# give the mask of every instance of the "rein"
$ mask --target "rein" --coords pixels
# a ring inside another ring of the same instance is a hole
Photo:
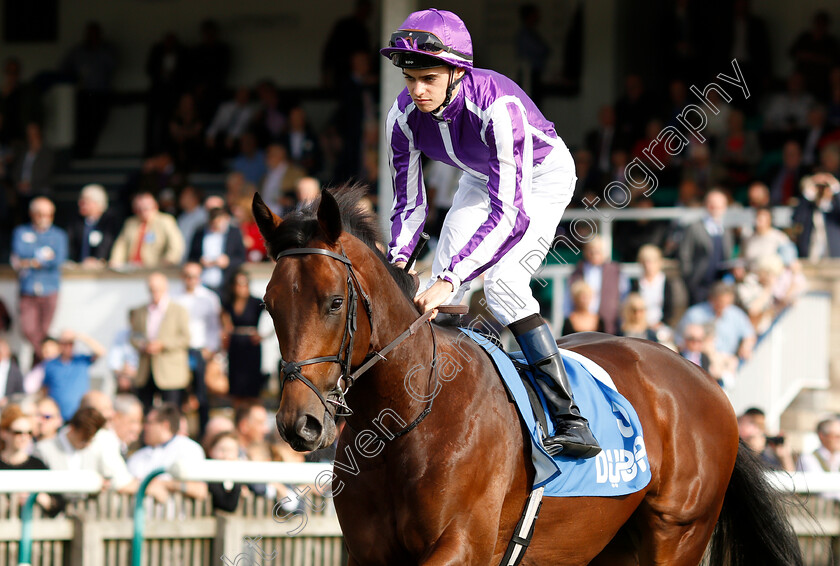
[[[351,262],[342,249],[340,254],[321,248],[299,248],[287,250],[277,255],[275,259],[277,261],[284,257],[300,255],[323,255],[339,261],[345,265],[348,271],[347,284],[347,315],[345,328],[338,354],[331,356],[322,356],[301,361],[285,362],[281,370],[280,391],[281,395],[287,381],[299,380],[316,394],[328,412],[333,416],[352,416],[353,412],[347,404],[345,396],[358,378],[381,360],[388,360],[385,356],[405,340],[416,333],[421,326],[428,323],[432,333],[433,343],[432,371],[436,373],[436,353],[437,345],[434,330],[430,322],[435,311],[428,311],[420,316],[403,332],[382,349],[368,354],[364,363],[354,371],[350,371],[354,340],[357,327],[357,292],[361,297],[372,329],[372,309],[369,297],[360,286]],[[301,367],[318,363],[338,363],[342,369],[334,388],[325,395],[301,372]],[[391,437],[397,438],[413,430],[430,413],[434,396],[423,411],[412,423]],[[343,390],[340,384],[343,379],[345,386]]]

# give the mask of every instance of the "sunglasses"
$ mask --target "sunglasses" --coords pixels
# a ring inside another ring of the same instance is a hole
[[[49,420],[57,417],[57,415],[47,414],[43,414],[39,415],[39,418],[45,420]]]
[[[446,46],[437,36],[429,32],[418,30],[398,30],[392,34],[389,43],[389,47],[395,47],[413,49],[430,54],[439,54],[443,52],[451,53],[470,61],[472,60],[472,56],[463,53]]]
[[[685,341],[701,341],[704,339],[701,337],[691,336],[687,336],[686,338],[685,336]]]
[[[10,429],[10,431],[9,432],[15,436],[30,436],[34,433],[33,432],[32,430],[18,430]]]

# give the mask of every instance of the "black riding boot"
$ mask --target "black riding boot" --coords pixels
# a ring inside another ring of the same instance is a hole
[[[551,456],[561,455],[589,459],[602,451],[589,427],[588,421],[583,417],[575,403],[559,350],[548,325],[539,315],[531,315],[508,326],[522,349],[523,354],[536,374],[536,381],[548,402],[549,410],[555,429],[555,435],[543,439],[543,446]]]

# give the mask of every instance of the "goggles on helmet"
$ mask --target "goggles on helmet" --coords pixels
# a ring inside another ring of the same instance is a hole
[[[418,30],[398,30],[392,34],[389,43],[390,47],[402,48],[415,50],[434,55],[444,52],[451,53],[468,61],[472,61],[472,56],[463,53],[446,46],[437,36],[429,32]]]

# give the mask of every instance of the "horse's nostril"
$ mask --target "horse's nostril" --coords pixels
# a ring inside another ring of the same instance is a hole
[[[306,441],[311,442],[320,438],[322,431],[322,425],[320,421],[311,415],[303,415],[296,421],[295,431],[299,437]]]

